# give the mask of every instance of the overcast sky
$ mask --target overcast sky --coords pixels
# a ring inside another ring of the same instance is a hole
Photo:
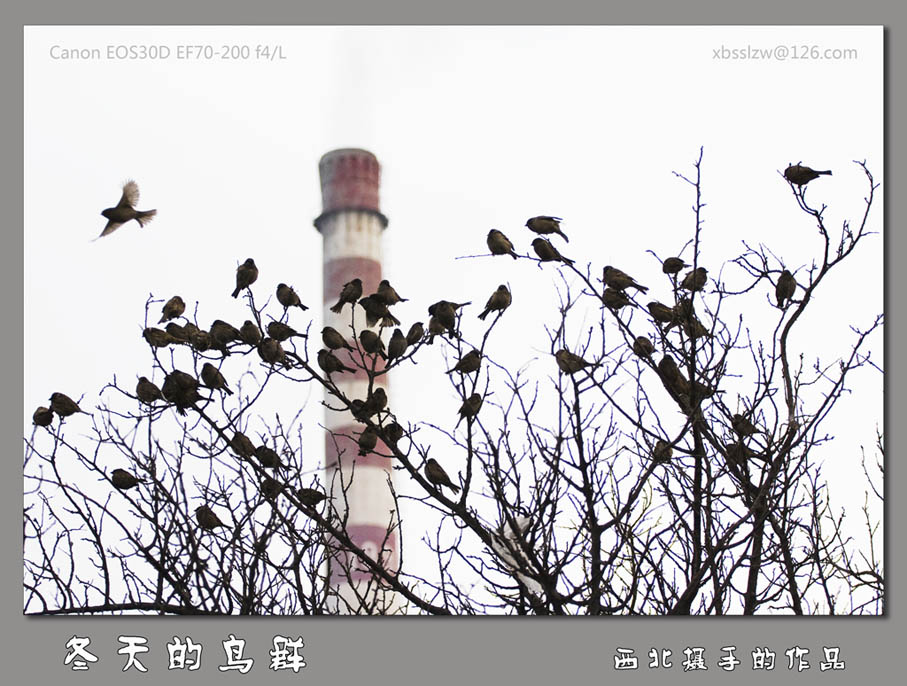
[[[568,257],[621,267],[667,300],[658,262],[645,249],[673,255],[692,234],[691,189],[671,172],[688,173],[703,146],[704,231],[701,262],[714,274],[740,252],[742,240],[770,245],[793,271],[807,264],[820,248],[817,232],[796,206],[779,172],[796,160],[835,173],[809,186],[811,200],[830,204],[825,217],[832,228],[860,215],[867,184],[853,160],[864,160],[882,183],[882,28],[670,27],[275,27],[27,27],[25,31],[24,428],[30,434],[32,410],[58,389],[92,407],[113,375],[130,391],[137,375],[151,372],[150,355],[141,334],[146,298],[181,294],[206,328],[217,317],[238,325],[248,316],[243,299],[231,300],[236,264],[252,256],[261,270],[256,292],[260,304],[279,280],[292,284],[312,311],[291,316],[291,325],[321,330],[321,238],[311,222],[322,211],[317,161],[327,150],[362,146],[382,163],[381,208],[391,221],[384,235],[384,274],[409,301],[394,308],[404,324],[427,319],[426,307],[440,298],[482,304],[500,282],[509,282],[515,297],[490,351],[515,369],[548,348],[541,328],[527,339],[528,325],[551,320],[556,308],[551,269],[505,258],[460,260],[455,257],[484,253],[487,230],[501,228],[525,253],[533,236],[522,226],[528,217],[544,213],[564,217]],[[845,354],[850,325],[866,328],[882,309],[882,235],[868,238],[820,291],[791,346],[808,357]],[[399,416],[454,426],[459,402],[447,383],[441,347],[437,346],[392,377],[391,405]],[[826,458],[848,483],[842,459],[871,444],[882,415],[882,376],[864,369],[837,410],[836,439]],[[106,222],[98,212],[115,204],[128,177],[139,182],[142,209],[157,208],[159,215],[144,229],[132,223],[93,243]],[[849,59],[715,59],[714,50],[750,47],[855,51]],[[177,59],[178,45],[249,46],[250,59]],[[108,60],[108,45],[166,45],[169,59]],[[321,391],[306,384],[311,397],[303,421],[316,457],[321,448]],[[758,332],[772,329],[778,313],[764,306],[745,323]],[[299,405],[298,385],[293,396],[269,399],[261,414]],[[54,59],[65,50],[97,48],[101,59]],[[255,59],[255,47],[280,46],[283,60]],[[882,232],[881,193],[870,226]],[[732,288],[743,276],[727,267],[723,276]],[[881,332],[870,346],[881,365]],[[480,334],[476,308],[467,327]],[[156,323],[162,305],[150,309]]]

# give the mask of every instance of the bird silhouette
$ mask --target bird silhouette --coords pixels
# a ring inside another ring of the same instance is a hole
[[[504,233],[496,229],[491,229],[488,234],[486,239],[487,245],[492,255],[509,255],[516,259],[518,257],[511,242]]]
[[[798,164],[787,166],[784,172],[784,176],[792,185],[802,186],[817,178],[821,175],[832,175],[831,170],[818,171],[806,166]]]
[[[135,207],[139,200],[139,189],[135,181],[129,180],[123,185],[121,198],[115,207],[104,209],[100,214],[109,220],[98,238],[108,235],[124,224],[134,219],[142,228],[147,223],[157,214],[157,210],[139,211]]]
[[[284,283],[280,283],[277,287],[276,294],[278,301],[284,308],[286,310],[294,306],[298,307],[304,311],[308,309],[301,301],[298,295],[293,288]]]
[[[259,271],[252,258],[247,258],[245,262],[238,267],[236,273],[236,287],[231,294],[233,298],[237,298],[242,289],[249,287],[258,279]]]
[[[546,235],[551,234],[557,234],[564,238],[565,241],[569,242],[569,239],[560,228],[561,217],[543,216],[534,217],[527,220],[525,226],[535,233]]]
[[[344,284],[337,303],[329,309],[333,312],[340,313],[344,304],[350,303],[354,305],[358,299],[362,296],[363,290],[362,282],[360,278],[355,278]]]
[[[162,309],[162,316],[158,323],[162,323],[180,316],[185,310],[186,305],[182,298],[179,295],[175,295],[165,303]]]
[[[489,298],[486,304],[485,309],[482,313],[478,315],[479,319],[483,320],[493,311],[502,312],[509,307],[512,302],[512,296],[506,285],[501,284],[493,294]]]
[[[427,480],[439,488],[445,486],[451,489],[455,494],[461,490],[459,486],[454,485],[445,471],[437,461],[432,458],[428,458],[424,471]]]

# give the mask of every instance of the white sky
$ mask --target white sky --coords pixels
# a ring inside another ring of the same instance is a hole
[[[317,160],[339,146],[372,150],[382,164],[381,207],[391,222],[384,236],[384,273],[408,301],[393,310],[405,324],[427,319],[426,307],[440,298],[474,301],[466,330],[477,339],[482,330],[475,316],[498,283],[509,282],[515,296],[490,352],[515,368],[546,349],[544,336],[525,340],[526,324],[552,320],[554,270],[503,258],[454,261],[457,256],[484,253],[487,230],[499,227],[525,252],[533,236],[522,226],[530,215],[564,216],[568,257],[621,267],[667,300],[659,266],[645,249],[673,255],[692,234],[691,189],[670,172],[690,173],[702,145],[705,217],[701,262],[714,274],[740,251],[741,239],[772,246],[792,270],[806,264],[820,247],[817,234],[776,172],[797,161],[835,172],[808,187],[811,200],[829,203],[828,226],[859,217],[867,185],[853,161],[865,159],[878,180],[882,179],[882,29],[829,27],[503,27],[27,27],[25,33],[25,296],[24,428],[30,434],[32,410],[58,389],[93,406],[113,373],[127,390],[151,368],[148,348],[141,336],[144,303],[150,292],[162,301],[179,292],[205,328],[217,317],[239,325],[247,316],[244,299],[230,299],[236,265],[251,255],[261,270],[255,292],[260,305],[280,280],[292,284],[312,310],[314,332],[321,330],[321,239],[311,222],[322,211]],[[821,290],[792,346],[810,356],[847,353],[848,325],[866,327],[882,309],[882,236],[869,237]],[[853,377],[854,393],[840,402],[826,459],[842,469],[831,485],[839,499],[862,444],[869,449],[882,414],[882,377],[867,369]],[[440,345],[392,377],[391,407],[398,416],[454,426],[459,402],[446,380]],[[851,60],[714,60],[713,49],[751,45],[857,49]],[[136,178],[142,193],[139,209],[158,208],[157,218],[143,230],[133,222],[94,243],[105,223],[99,211],[116,203],[126,178]],[[118,44],[166,45],[172,50],[168,61],[53,60],[50,47],[101,49]],[[282,45],[283,61],[176,60],[177,45]],[[305,417],[314,466],[322,445],[320,389],[307,385],[312,397]],[[260,410],[290,416],[300,401],[295,385]],[[770,330],[778,313],[762,305],[768,317],[746,319],[754,330]],[[882,231],[881,192],[869,225]],[[743,275],[729,267],[723,276],[731,286]],[[302,329],[308,318],[294,311],[290,323]],[[556,371],[550,358],[541,361],[540,375]],[[871,346],[881,366],[881,333]],[[853,508],[862,504],[862,488],[851,494]],[[161,303],[150,309],[156,323]]]

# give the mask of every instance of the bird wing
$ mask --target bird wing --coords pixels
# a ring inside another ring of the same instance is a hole
[[[120,200],[117,206],[118,208],[129,207],[135,207],[139,200],[139,191],[137,183],[133,180],[128,180],[123,186],[123,192]]]
[[[123,222],[117,222],[110,219],[107,224],[98,238],[105,236],[111,233],[117,229],[122,226]]]

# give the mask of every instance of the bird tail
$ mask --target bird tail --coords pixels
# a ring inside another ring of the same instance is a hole
[[[300,308],[304,311],[308,310],[309,309],[308,306],[305,305],[300,302],[301,303],[297,303]]]
[[[233,395],[233,391],[228,388],[225,385],[223,388],[224,392],[228,395]]]
[[[484,321],[486,317],[490,312],[491,310],[489,309],[485,309],[479,316],[478,314],[478,318]]]
[[[821,175],[832,175],[832,171],[830,170],[826,170],[824,171],[816,171],[816,174]]]
[[[139,225],[143,227],[149,222],[156,216],[157,210],[141,211],[137,211],[135,218]]]
[[[233,291],[231,295],[233,298],[237,298],[239,293],[241,290],[241,289],[238,285],[234,291]]]
[[[452,483],[448,482],[448,486],[451,488],[454,493],[459,493],[461,489],[457,486]]]
[[[565,263],[571,265],[575,264],[575,262],[573,259],[567,258],[561,255],[561,260]]]
[[[636,284],[634,284],[634,287],[639,290],[639,292],[643,293],[647,293],[649,289],[647,287]]]
[[[382,318],[382,326],[386,327],[395,326],[400,326],[402,322],[390,313]],[[373,322],[370,326],[373,326]]]
[[[559,235],[564,238],[565,242],[569,242],[569,238],[563,232],[559,230],[557,230],[558,235]]]

